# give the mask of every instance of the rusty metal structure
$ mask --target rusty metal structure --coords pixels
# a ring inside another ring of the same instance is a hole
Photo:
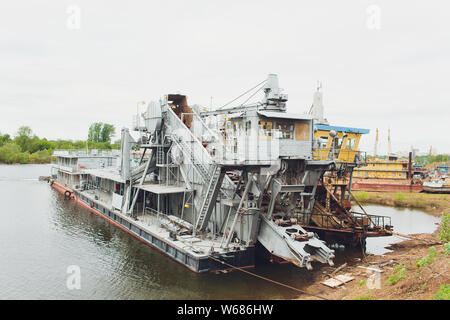
[[[335,161],[322,176],[319,182],[315,197],[314,211],[310,219],[301,221],[300,224],[306,229],[316,233],[328,243],[334,242],[353,247],[365,247],[367,237],[391,236],[393,228],[390,217],[369,215],[351,192],[352,188],[352,179],[354,170],[367,164],[367,154],[358,149],[359,142],[363,134],[369,133],[368,129],[330,125],[324,117],[323,97],[320,85],[313,96],[313,103],[309,112],[315,119],[315,141],[313,149],[313,158],[320,160],[328,159]],[[356,204],[352,209],[352,201]]]

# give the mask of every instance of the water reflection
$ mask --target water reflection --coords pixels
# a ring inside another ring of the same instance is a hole
[[[195,299],[288,299],[298,297],[296,292],[239,272],[224,274],[195,274],[173,260],[153,249],[99,217],[78,206],[72,201],[67,201],[46,183],[30,179],[49,174],[49,166],[32,166],[0,166],[0,190],[3,200],[0,205],[0,258],[0,294],[3,299]],[[314,264],[315,271],[300,269],[290,264],[277,265],[258,258],[255,273],[298,288],[306,288],[322,276],[323,265]],[[438,219],[417,211],[407,210],[403,211],[379,206],[367,206],[367,212],[392,216],[392,222],[398,232],[431,232]],[[66,289],[67,269],[68,265],[78,265],[81,269],[81,290],[70,290]],[[341,249],[336,249],[335,265],[339,264],[362,257],[361,250]],[[368,251],[374,253],[394,238],[369,239],[367,245]]]
[[[395,208],[384,206],[369,205],[364,207],[368,213],[378,215],[383,215],[391,217],[395,232],[405,234],[428,233],[432,233],[437,229],[437,225],[440,221],[440,218],[427,214],[421,211],[404,208]],[[372,238],[367,238],[367,252],[374,254],[383,254],[391,250],[384,248],[390,244],[391,244],[403,241],[404,239],[397,236],[388,236],[390,237]]]

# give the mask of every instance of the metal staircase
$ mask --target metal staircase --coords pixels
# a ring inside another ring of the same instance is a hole
[[[219,194],[225,199],[231,199],[234,195],[236,186],[232,180],[225,173],[219,163],[216,163],[211,155],[202,143],[170,108],[168,108],[165,117],[165,121],[171,141],[180,149],[185,160],[184,164],[188,166],[191,165],[196,174],[196,178],[186,175],[190,181],[186,182],[193,186],[197,183],[202,184],[201,191],[194,197],[195,206],[197,213],[194,230],[201,232],[205,230],[212,212],[216,204],[216,200]]]
[[[218,194],[224,178],[225,174],[222,170],[221,166],[218,165],[213,167],[211,177],[206,189],[204,187],[201,194],[202,203],[197,220],[194,228],[198,231],[203,231],[206,227],[213,209],[215,205]]]
[[[164,166],[166,163],[164,148],[165,147],[159,146],[158,146],[156,150],[156,154],[157,158],[156,162],[157,166]]]
[[[174,112],[169,108],[166,113],[166,125],[168,126],[172,141],[176,143],[182,152],[185,158],[190,160],[195,170],[201,178],[203,184],[208,184],[211,178],[211,173],[216,165],[212,157],[203,145],[192,133]],[[235,186],[234,182],[229,177],[225,175],[223,181],[220,191],[224,198],[230,198],[234,195]]]
[[[136,181],[137,180],[141,178],[144,173],[145,170],[147,166],[147,161],[139,165],[133,168],[132,167],[131,176],[132,180]]]

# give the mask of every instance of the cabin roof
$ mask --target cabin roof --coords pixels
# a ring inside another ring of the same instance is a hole
[[[298,114],[279,112],[261,111],[257,111],[258,114],[268,118],[278,118],[287,119],[306,120],[311,120],[312,116],[305,114]]]
[[[355,128],[350,127],[334,126],[318,124],[315,124],[315,126],[318,130],[322,130],[329,131],[332,129],[336,130],[336,131],[352,133],[367,134],[371,131],[369,129]]]
[[[179,193],[183,193],[187,190],[185,187],[173,186],[167,186],[162,184],[158,184],[148,183],[147,184],[139,185],[135,185],[136,188],[140,189],[156,194],[164,194]]]
[[[110,180],[121,183],[125,183],[125,181],[120,174],[117,168],[113,167],[106,167],[108,168],[94,169],[87,169],[86,168],[85,173],[90,174],[93,176],[101,178]]]

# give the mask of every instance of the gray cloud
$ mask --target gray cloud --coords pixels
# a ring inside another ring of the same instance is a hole
[[[182,92],[188,95],[190,102],[209,106],[211,95],[215,106],[224,104],[266,77],[267,73],[278,73],[281,87],[289,94],[288,111],[303,112],[309,108],[317,79],[323,83],[326,116],[331,123],[371,129],[371,134],[365,136],[360,146],[370,152],[373,147],[375,127],[381,130],[379,152],[386,152],[387,127],[391,128],[393,151],[408,150],[412,144],[425,152],[431,144],[441,152],[450,152],[446,129],[450,102],[447,77],[450,73],[450,23],[447,17],[450,6],[444,1],[366,1],[354,2],[318,1],[308,4],[294,1],[139,1],[114,3],[110,1],[47,1],[31,2],[22,0],[0,4],[0,106],[1,110],[0,131],[14,133],[20,125],[29,125],[40,136],[79,139],[86,137],[89,125],[96,120],[112,123],[118,127],[129,126],[138,101],[156,99],[169,92]],[[367,17],[366,9],[373,3],[381,8],[381,30],[369,30],[366,25]],[[76,4],[81,10],[81,27],[78,31],[66,28],[67,7]]]

